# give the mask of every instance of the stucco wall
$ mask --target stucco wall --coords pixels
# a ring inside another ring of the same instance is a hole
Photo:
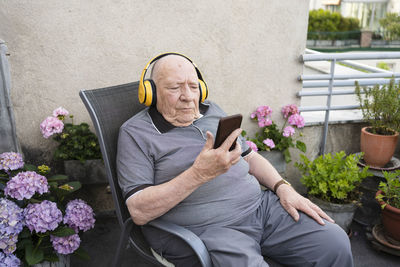
[[[0,0],[0,38],[6,41],[10,54],[9,59],[11,68],[12,86],[11,94],[16,116],[17,133],[23,149],[50,158],[53,141],[44,139],[39,132],[39,123],[58,106],[63,106],[75,115],[76,122],[91,121],[78,95],[79,90],[103,87],[138,80],[142,69],[149,59],[161,52],[177,51],[185,54],[194,60],[202,71],[210,89],[210,99],[216,101],[230,114],[241,112],[245,117],[243,128],[251,132],[256,128],[247,116],[259,105],[266,104],[273,106],[278,119],[280,106],[290,103],[300,103],[294,94],[302,88],[296,77],[302,73],[302,66],[298,59],[305,47],[308,15],[308,0],[267,1],[263,0],[250,1],[180,0],[171,1],[161,0],[134,1],[130,0],[62,0]]]

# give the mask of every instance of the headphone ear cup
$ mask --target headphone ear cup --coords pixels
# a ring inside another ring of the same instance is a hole
[[[205,82],[204,81],[199,79],[199,83],[200,97],[200,102],[204,102],[207,99],[208,95],[208,88]]]
[[[156,87],[154,81],[150,79],[148,79],[143,81],[144,94],[144,98],[143,103],[144,104],[147,106],[155,105],[156,103]]]

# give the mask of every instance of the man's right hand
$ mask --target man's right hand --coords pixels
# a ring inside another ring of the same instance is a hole
[[[214,138],[212,134],[207,131],[207,139],[205,145],[192,166],[192,169],[195,174],[197,179],[200,179],[199,182],[203,183],[207,182],[224,173],[228,171],[231,166],[237,163],[240,159],[242,153],[240,144],[237,142],[235,149],[231,151],[228,150],[241,133],[242,129],[239,128],[231,133],[220,147],[216,149],[213,149],[214,143]]]

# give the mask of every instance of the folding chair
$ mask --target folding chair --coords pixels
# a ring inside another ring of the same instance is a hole
[[[100,145],[110,187],[115,205],[117,218],[122,230],[116,253],[113,260],[113,266],[121,266],[120,262],[128,242],[139,255],[148,262],[158,266],[164,266],[153,255],[150,247],[142,234],[140,226],[134,224],[127,209],[121,190],[118,184],[116,170],[116,159],[118,135],[120,126],[131,117],[145,107],[138,102],[137,91],[139,82],[125,84],[109,87],[90,90],[82,90],[79,94],[87,109],[90,115],[96,130]],[[197,255],[202,266],[212,267],[212,265],[210,257],[206,248],[202,241],[193,233],[185,228],[159,219],[147,223],[150,225],[176,235],[186,242],[194,251]]]

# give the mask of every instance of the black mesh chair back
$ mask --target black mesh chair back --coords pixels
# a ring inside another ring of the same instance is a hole
[[[118,139],[119,129],[122,124],[146,106],[139,104],[137,95],[138,87],[138,82],[97,89],[87,90],[82,90],[79,94],[87,109],[88,110],[96,130],[107,174],[108,180],[112,193],[118,219],[120,225],[124,230],[128,219],[130,221],[130,216],[125,204],[117,179],[116,164],[117,145]],[[151,253],[150,248],[143,236],[139,226],[132,224],[132,231],[127,230],[127,236],[130,235],[131,243],[138,254],[144,257],[146,260],[159,266],[163,266],[155,259]]]

